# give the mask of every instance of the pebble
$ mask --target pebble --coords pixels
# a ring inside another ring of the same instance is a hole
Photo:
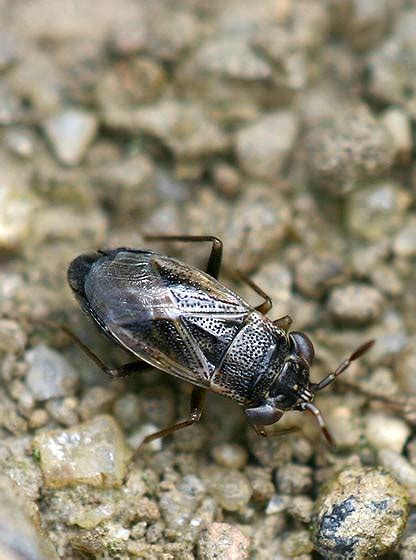
[[[152,105],[131,111],[126,122],[118,125],[132,132],[144,132],[154,136],[171,149],[177,158],[194,159],[220,152],[224,152],[228,147],[229,143],[227,137],[219,127],[199,105],[185,101],[164,100]]]
[[[248,453],[245,447],[235,444],[223,443],[225,444],[219,444],[212,448],[211,452],[214,459],[218,465],[226,467],[232,469],[240,469],[244,467],[247,463],[248,459]]]
[[[403,349],[397,357],[396,366],[398,374],[398,378],[401,388],[406,394],[411,393],[416,393],[416,376],[413,374],[416,370],[416,341],[414,336]]]
[[[48,431],[36,436],[33,442],[35,452],[39,454],[41,468],[46,486],[53,488],[60,488],[73,485],[84,484],[99,487],[116,487],[121,485],[126,474],[128,461],[130,456],[125,443],[123,435],[118,425],[110,415],[100,415],[89,421],[67,430]]]
[[[43,124],[43,130],[52,147],[53,151],[59,162],[65,165],[77,165],[81,162],[94,139],[96,135],[98,127],[98,121],[95,115],[86,111],[75,109],[69,109],[46,120]]]
[[[312,469],[308,466],[299,465],[288,463],[278,468],[276,472],[276,485],[280,493],[290,495],[303,494],[311,491],[312,487]]]
[[[16,354],[24,350],[27,342],[27,335],[19,323],[9,319],[0,319],[0,352],[14,353]]]
[[[411,121],[408,114],[400,108],[392,107],[385,111],[382,116],[382,121],[384,125],[389,132],[393,139],[395,150],[395,161],[400,165],[406,165],[410,163],[413,144]]]
[[[284,536],[281,542],[281,551],[286,558],[298,558],[305,554],[309,554],[313,552],[314,548],[309,531],[305,530],[296,530],[298,531],[293,531]]]
[[[286,199],[263,185],[256,183],[247,185],[247,190],[241,198],[235,203],[227,221],[222,235],[224,240],[226,239],[225,250],[228,260],[228,264],[232,267],[238,258],[237,266],[244,269],[248,267],[253,268],[264,261],[265,256],[271,254],[278,249],[288,233],[291,220],[291,210]],[[208,220],[211,215],[208,211]]]
[[[395,232],[403,223],[406,211],[411,203],[411,198],[410,193],[395,182],[390,180],[385,180],[374,184],[374,185],[357,190],[348,197],[346,211],[346,223],[351,232],[361,238],[372,242],[376,242]]]
[[[403,539],[400,546],[400,560],[413,560],[416,556],[416,535],[413,534]]]
[[[157,207],[160,198],[154,185],[155,177],[155,167],[149,158],[141,154],[139,154],[123,159],[118,158],[114,161],[110,161],[93,167],[91,171],[93,180],[97,187],[97,193],[103,204],[116,207],[116,213],[124,220],[130,216],[143,215]]]
[[[275,487],[272,481],[271,473],[270,469],[266,469],[262,467],[252,466],[248,466],[245,470],[246,475],[252,488],[252,500],[256,502],[265,502],[271,499],[275,492]]]
[[[395,18],[395,11],[398,6],[394,6],[395,2],[388,0],[353,0],[349,3],[351,6],[350,11],[351,17],[342,19],[340,23],[343,27],[343,32],[354,48],[358,50],[365,50],[369,49],[377,44],[389,30]]]
[[[130,428],[138,423],[140,419],[141,415],[141,402],[139,397],[133,393],[127,393],[115,401],[113,412],[116,418],[124,428]]]
[[[416,214],[410,214],[404,225],[398,232],[394,240],[393,245],[393,249],[395,254],[400,257],[408,258],[412,258],[416,256]]]
[[[223,509],[227,511],[236,511],[240,510],[247,505],[252,495],[252,488],[246,476],[242,473],[236,470],[230,470],[217,467],[212,467],[207,471],[209,489],[212,495]]]
[[[287,505],[286,511],[294,518],[302,523],[310,524],[312,517],[313,510],[314,506],[314,502],[309,496],[303,495],[299,495],[297,496],[290,496]]]
[[[362,560],[379,557],[393,549],[398,543],[407,523],[409,507],[409,498],[406,489],[387,473],[379,469],[357,467],[345,469],[332,480],[324,486],[316,503],[313,519],[313,540],[318,551],[328,560]]]
[[[227,197],[232,198],[238,195],[241,190],[241,177],[236,167],[223,163],[217,163],[212,170],[212,174],[215,185],[220,192]]]
[[[392,474],[396,480],[406,488],[410,495],[410,500],[412,504],[416,504],[416,468],[404,457],[398,452],[388,449],[381,449],[378,454],[380,464]]]
[[[244,35],[238,35],[206,41],[196,52],[193,64],[201,71],[211,75],[224,76],[228,78],[247,81],[265,80],[271,77],[272,73],[270,65],[252,49]]]
[[[79,410],[82,420],[88,420],[99,414],[109,412],[112,408],[114,402],[117,397],[117,393],[114,388],[98,385],[100,386],[94,386],[88,389],[84,394],[80,402]]]
[[[201,503],[206,494],[206,487],[200,478],[194,475],[187,475],[170,490],[161,494],[159,503],[162,515],[166,523],[169,528],[183,533],[188,530],[188,526],[192,521],[194,512]]]
[[[375,322],[381,315],[383,310],[384,302],[383,298],[379,290],[372,286],[358,283],[354,283],[335,288],[331,291],[328,304],[328,309],[333,318],[343,324],[365,324]]]
[[[397,453],[401,453],[407,440],[410,435],[411,431],[407,424],[402,420],[396,416],[391,416],[384,413],[372,412],[365,415],[365,434],[367,439],[370,444],[377,449],[387,449]]]
[[[0,479],[0,557],[4,560],[58,560],[58,555],[52,543],[45,534],[40,525],[39,514],[34,502],[28,499],[19,488],[18,484],[14,483],[8,476],[1,474]]]
[[[241,168],[250,176],[267,180],[274,180],[282,173],[288,161],[295,144],[299,126],[296,114],[290,111],[279,111],[275,113],[267,114],[256,121],[237,132],[235,141],[237,157]]]
[[[47,400],[52,398],[63,397],[74,394],[79,382],[79,378],[77,373],[70,364],[61,354],[45,345],[41,344],[26,352],[25,357],[29,367],[26,379],[26,383],[36,400],[41,401]]]
[[[217,560],[221,559],[234,560],[248,560],[250,551],[250,540],[235,526],[225,523],[217,523],[209,524],[202,532],[198,543],[197,560]]]
[[[333,254],[323,255],[307,255],[296,264],[295,271],[295,281],[298,288],[305,296],[315,298],[320,298],[326,294],[330,288],[343,282],[346,278],[345,264],[342,259]]]
[[[11,128],[5,133],[4,140],[5,144],[10,151],[21,158],[29,159],[34,155],[36,143],[35,137],[32,131],[27,128]]]
[[[45,403],[45,408],[51,418],[53,418],[57,423],[67,427],[78,424],[79,420],[78,411],[79,413],[79,400],[73,397],[68,397],[64,399],[50,399]]]
[[[324,411],[325,420],[330,427],[331,433],[336,443],[337,449],[354,448],[360,443],[360,439],[362,435],[362,413],[359,405],[362,401],[357,402],[350,398],[346,399],[344,395],[340,396],[332,394],[320,395],[319,405]]]
[[[34,214],[38,206],[37,202],[33,196],[26,190],[16,183],[22,179],[10,177],[6,171],[0,174],[1,189],[0,190],[0,251],[15,251],[20,249],[30,236]]]
[[[366,72],[367,76],[366,84],[368,93],[378,101],[391,106],[397,106],[406,110],[413,120],[416,115],[416,106],[415,51],[414,29],[416,24],[416,10],[404,11],[395,28],[394,33],[370,53],[367,60]]]
[[[388,131],[370,112],[366,106],[361,105],[346,108],[332,119],[324,121],[313,127],[307,135],[306,142],[307,159],[312,177],[317,186],[332,194],[341,195],[350,191],[358,184],[366,180],[377,178],[390,169],[393,163],[395,152],[393,141]],[[367,214],[362,223],[364,228],[367,218]]]

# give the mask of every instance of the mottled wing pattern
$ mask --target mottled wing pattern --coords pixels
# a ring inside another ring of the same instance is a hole
[[[199,270],[151,252],[122,250],[111,252],[94,263],[85,282],[85,293],[92,310],[102,322],[106,324],[112,336],[128,349],[152,365],[200,386],[208,386],[216,358],[221,350],[232,338],[247,313],[247,304],[233,293]],[[231,321],[228,315],[231,311]]]

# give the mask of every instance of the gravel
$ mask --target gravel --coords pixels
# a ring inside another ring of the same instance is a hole
[[[415,184],[413,123],[416,113],[416,9],[405,0],[311,0],[250,2],[246,0],[228,2],[101,0],[99,9],[81,0],[0,3],[0,495],[0,556],[25,558],[163,559],[228,558],[319,560],[336,557],[409,559],[415,556],[415,519],[412,513],[404,531],[408,504],[415,505],[415,312]],[[116,367],[132,360],[81,317],[65,280],[68,263],[79,253],[121,246],[156,250],[198,266],[206,266],[209,244],[153,243],[143,240],[146,233],[217,235],[225,241],[221,281],[256,306],[262,298],[235,276],[241,268],[273,299],[270,320],[291,314],[294,330],[306,332],[316,349],[310,377],[320,380],[365,340],[376,339],[376,345],[315,399],[338,445],[335,451],[327,447],[311,414],[287,413],[272,430],[298,428],[282,437],[258,438],[237,405],[208,391],[201,423],[139,448],[145,437],[188,416],[190,385],[151,369],[125,379],[110,382],[59,329],[47,328],[45,320],[67,324],[106,364]]]

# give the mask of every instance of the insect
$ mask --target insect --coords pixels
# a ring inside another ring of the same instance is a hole
[[[315,394],[327,386],[370,348],[374,341],[368,341],[357,349],[332,372],[317,383],[310,382],[309,371],[315,356],[313,344],[305,333],[288,331],[293,320],[288,316],[272,321],[265,315],[272,307],[271,298],[246,276],[241,277],[264,301],[255,308],[217,280],[221,265],[223,245],[219,238],[208,236],[146,236],[151,241],[212,242],[212,247],[205,272],[177,260],[148,250],[121,248],[80,255],[71,262],[68,271],[68,281],[82,309],[108,338],[135,356],[135,360],[118,368],[109,368],[73,334],[69,333],[94,362],[111,378],[124,377],[152,366],[194,384],[190,400],[190,413],[187,419],[146,437],[144,443],[163,437],[199,421],[202,413],[203,397],[207,389],[220,394],[242,406],[247,420],[261,437],[271,435],[264,427],[275,423],[289,410],[309,411],[315,416],[328,443],[334,443],[320,410],[313,403]]]

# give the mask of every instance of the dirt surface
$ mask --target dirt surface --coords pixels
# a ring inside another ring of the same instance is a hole
[[[416,107],[416,3],[412,0],[180,0],[102,0],[98,3],[75,0],[0,0],[0,558],[133,559],[158,560],[372,558],[415,558],[416,426],[416,206],[414,141]],[[66,324],[110,366],[132,360],[102,337],[77,306],[66,281],[67,266],[77,254],[107,247],[148,247],[203,267],[209,247],[144,242],[145,233],[216,235],[225,242],[222,281],[256,306],[260,298],[235,278],[235,269],[243,269],[273,299],[272,319],[291,314],[294,330],[305,331],[316,346],[312,380],[320,380],[364,341],[374,338],[377,344],[316,400],[338,444],[336,451],[327,448],[310,414],[286,413],[279,426],[301,430],[281,438],[261,439],[245,422],[241,408],[217,395],[209,395],[201,423],[133,453],[145,436],[187,415],[190,386],[156,370],[112,383],[52,321]]]

